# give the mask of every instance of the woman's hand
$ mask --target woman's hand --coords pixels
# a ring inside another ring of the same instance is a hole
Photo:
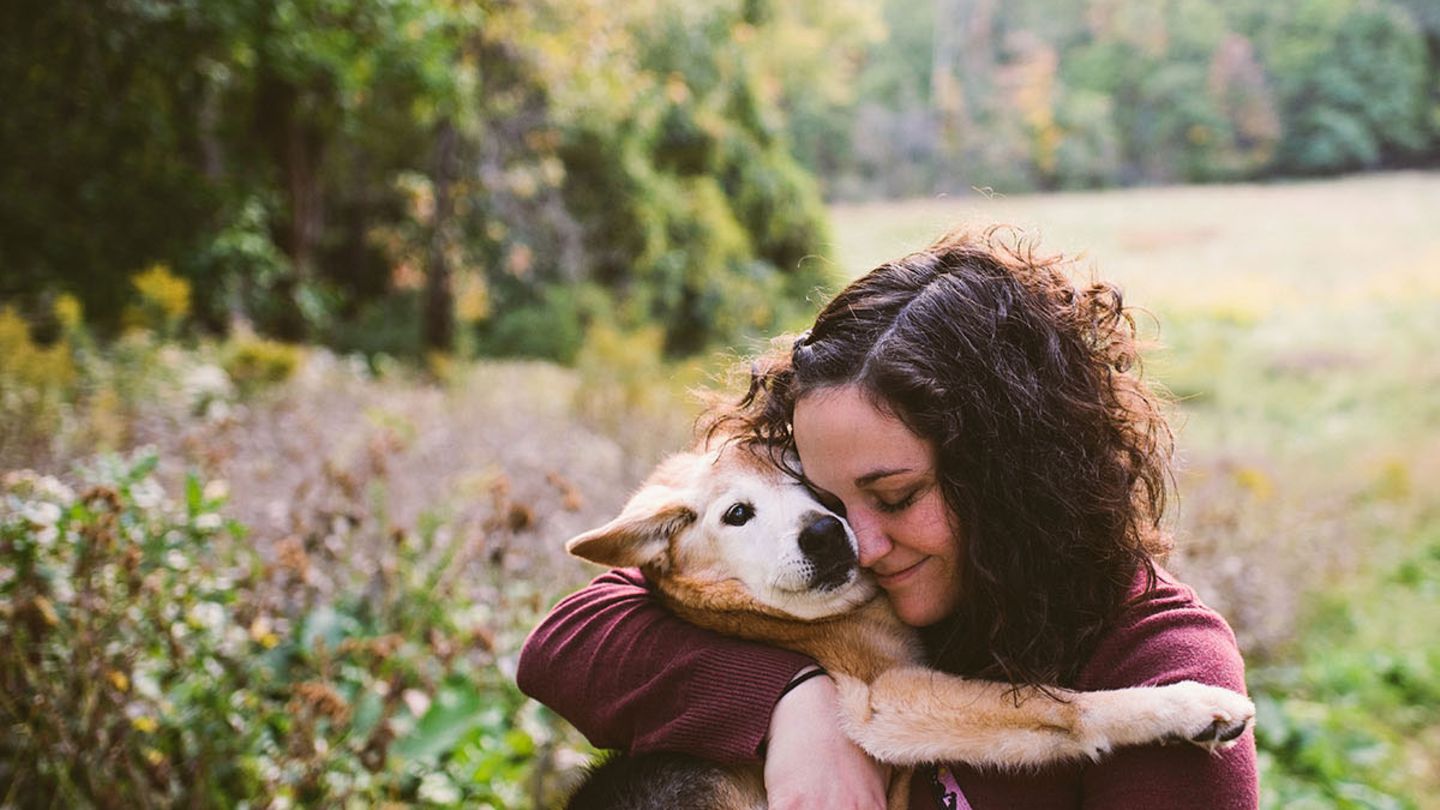
[[[887,770],[846,737],[839,727],[837,690],[829,677],[812,677],[794,688],[780,699],[772,715],[763,775],[771,810],[791,810],[820,807],[842,810],[882,810],[886,805]]]

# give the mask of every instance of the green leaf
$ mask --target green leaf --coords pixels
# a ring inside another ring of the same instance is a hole
[[[463,679],[451,678],[442,685],[429,708],[411,733],[397,742],[394,751],[406,760],[429,760],[452,750],[479,722],[482,696],[475,686]]]
[[[349,733],[352,739],[364,741],[370,735],[382,714],[383,702],[380,696],[372,689],[363,689],[357,698],[352,702],[353,710]]]
[[[140,481],[147,477],[157,468],[159,460],[158,455],[153,453],[149,453],[139,459],[135,465],[128,472],[124,477],[124,483],[135,483]]]
[[[514,756],[520,758],[527,758],[533,756],[535,751],[534,741],[529,734],[520,729],[516,728],[508,731],[505,735],[504,739],[507,747]]]
[[[191,472],[186,475],[185,491],[187,514],[192,519],[203,510],[203,488],[198,477],[195,473]]]
[[[341,641],[359,632],[360,626],[357,620],[328,606],[322,606],[307,614],[303,621],[300,633],[301,647],[306,652],[313,650],[317,639],[323,642],[326,648],[332,650],[338,647]]]

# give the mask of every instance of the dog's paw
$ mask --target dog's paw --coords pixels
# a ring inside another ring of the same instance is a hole
[[[1182,695],[1188,705],[1191,726],[1184,731],[1172,736],[1171,740],[1189,743],[1213,752],[1224,750],[1232,746],[1251,724],[1255,715],[1254,704],[1246,697],[1228,689],[1187,681],[1165,687]]]
[[[837,689],[843,727],[857,731],[872,719],[873,711],[871,704],[871,694],[869,685],[860,679],[840,673],[831,673],[831,677]]]

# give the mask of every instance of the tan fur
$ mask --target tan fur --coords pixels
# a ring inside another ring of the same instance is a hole
[[[744,582],[782,580],[795,537],[775,528],[774,513],[792,518],[794,534],[823,507],[807,502],[774,467],[743,450],[730,448],[681,454],[665,461],[613,522],[571,540],[566,546],[573,554],[609,566],[642,566],[671,611],[697,626],[806,653],[828,671],[839,686],[842,708],[840,721],[847,734],[877,760],[901,767],[890,791],[890,807],[903,807],[908,799],[908,767],[933,762],[952,761],[1011,769],[1100,757],[1117,747],[1182,739],[1212,750],[1226,748],[1254,716],[1250,700],[1231,691],[1196,683],[1095,692],[1013,690],[1006,684],[965,679],[924,668],[916,632],[898,620],[871,581],[858,573],[843,588],[815,594],[832,613],[799,620],[794,612],[811,612],[803,594],[794,597],[787,588],[759,594]],[[733,543],[756,542],[714,518],[739,492],[769,519],[777,569],[774,578],[734,569]]]

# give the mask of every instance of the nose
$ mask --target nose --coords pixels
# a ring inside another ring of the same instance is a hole
[[[801,551],[811,566],[810,586],[823,589],[835,587],[844,583],[849,577],[852,569],[856,563],[856,554],[851,545],[843,524],[833,515],[820,515],[806,523],[800,532],[798,542]]]
[[[893,545],[872,512],[867,509],[859,508],[847,510],[847,519],[856,538],[859,549],[858,560],[860,567],[871,568],[874,563],[888,554]]]

